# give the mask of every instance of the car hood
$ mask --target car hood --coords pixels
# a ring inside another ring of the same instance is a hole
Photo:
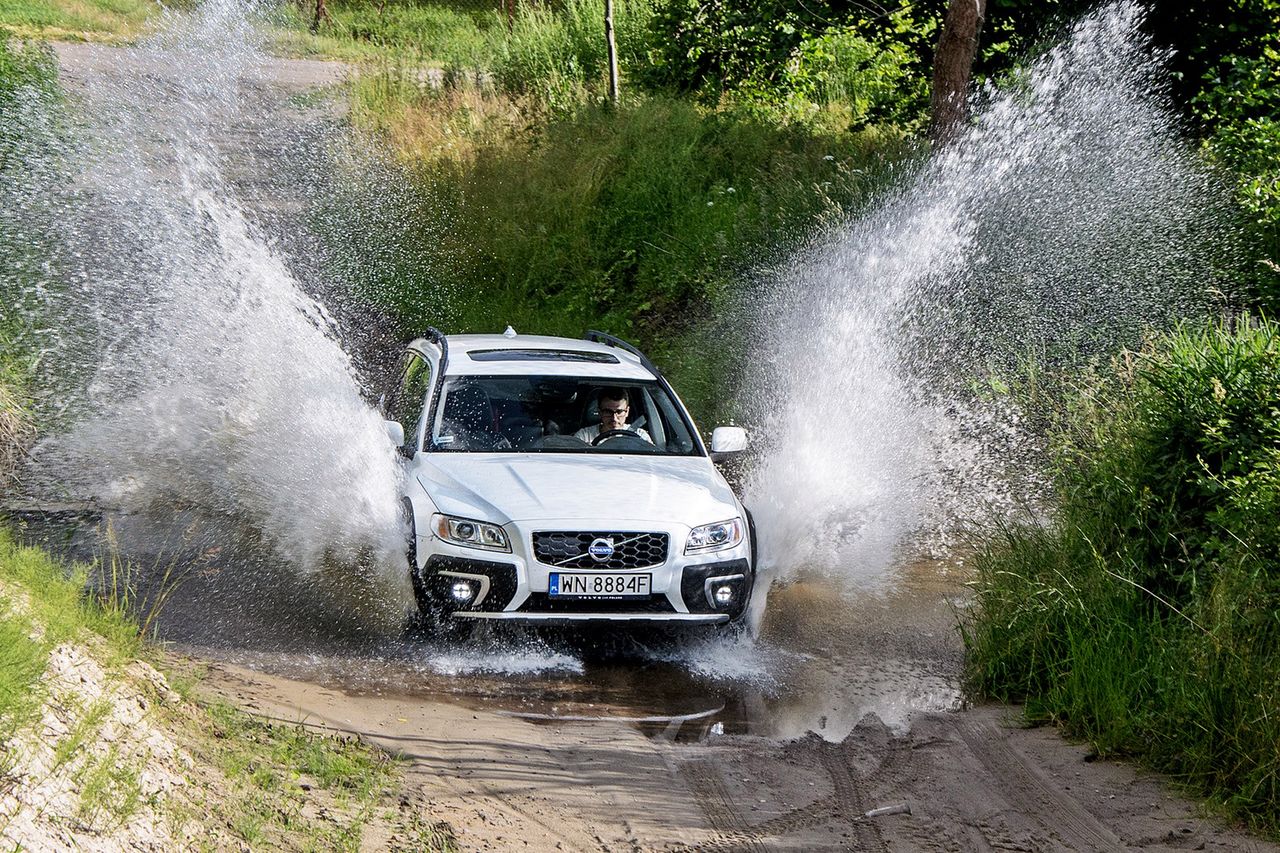
[[[678,523],[693,526],[735,517],[739,508],[729,487],[706,457],[654,457],[634,455],[573,454],[511,454],[435,453],[420,458],[415,475],[442,513],[500,522],[587,519],[597,521]]]

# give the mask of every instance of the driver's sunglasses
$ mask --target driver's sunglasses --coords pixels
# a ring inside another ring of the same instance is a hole
[[[614,409],[611,408],[601,407],[599,411],[602,416],[625,416],[629,411],[629,407],[625,407]]]

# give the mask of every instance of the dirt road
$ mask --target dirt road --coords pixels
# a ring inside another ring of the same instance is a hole
[[[1013,708],[963,706],[957,686],[960,648],[953,626],[958,579],[925,562],[910,569],[890,588],[851,596],[819,581],[787,584],[773,593],[760,637],[752,643],[723,641],[675,653],[647,648],[598,660],[577,651],[583,644],[531,646],[518,639],[444,649],[397,642],[354,649],[339,637],[309,644],[310,654],[257,641],[202,652],[215,659],[208,684],[218,693],[267,716],[350,732],[406,758],[416,798],[407,805],[451,824],[465,850],[952,851],[1280,850],[1204,817],[1156,775],[1097,757],[1048,728],[1023,729]],[[868,818],[867,812],[893,806],[889,813]],[[523,672],[540,661],[547,670]]]
[[[792,740],[707,733],[699,743],[675,740],[679,725],[648,734],[636,723],[605,718],[537,721],[461,704],[406,696],[360,695],[228,665],[214,665],[209,686],[257,713],[352,733],[406,758],[416,798],[405,805],[450,823],[465,850],[671,850],[1072,851],[1161,850],[1269,851],[1278,849],[1203,819],[1155,776],[1091,756],[1086,748],[1065,743],[1053,730],[1019,728],[1010,709],[987,707],[950,713],[920,712],[911,717],[909,730],[895,734],[871,714],[838,743],[811,734]],[[870,810],[905,803],[910,810],[866,818]]]

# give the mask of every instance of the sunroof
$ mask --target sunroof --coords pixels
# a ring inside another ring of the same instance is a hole
[[[562,350],[540,349],[493,349],[472,351],[468,354],[472,360],[483,362],[512,361],[557,361],[586,362],[606,364],[616,364],[620,361],[613,355],[608,353]]]

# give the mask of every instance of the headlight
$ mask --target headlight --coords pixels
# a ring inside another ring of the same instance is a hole
[[[689,535],[685,549],[685,554],[725,550],[739,545],[743,540],[743,523],[739,517],[729,520],[723,521],[694,528]]]
[[[437,514],[433,516],[432,523],[436,535],[443,540],[460,546],[489,550],[511,552],[507,536],[501,526],[485,522]]]

